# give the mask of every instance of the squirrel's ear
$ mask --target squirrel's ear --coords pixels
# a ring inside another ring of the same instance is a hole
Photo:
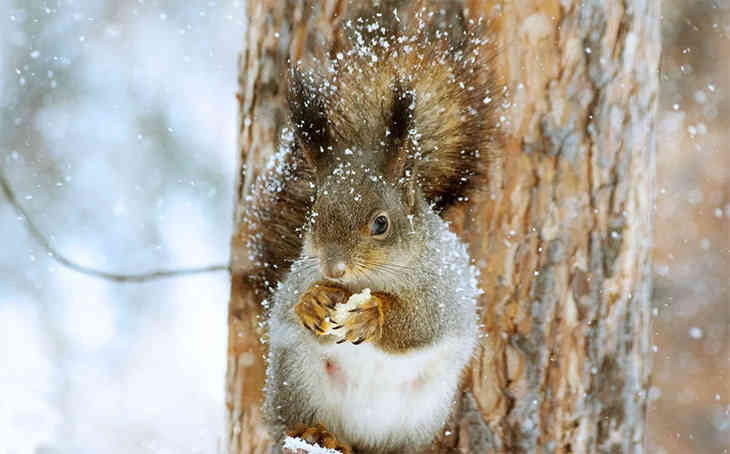
[[[393,89],[391,106],[388,118],[386,137],[386,166],[385,173],[389,180],[395,183],[406,177],[406,170],[413,167],[407,164],[409,159],[408,154],[407,140],[410,129],[412,125],[414,104],[415,100],[413,94],[403,87],[400,81],[396,80],[393,84]]]
[[[288,103],[294,132],[303,152],[305,160],[317,173],[322,172],[325,155],[330,144],[328,123],[323,96],[320,92],[316,77],[313,73],[302,73],[296,66],[292,66],[288,80]]]

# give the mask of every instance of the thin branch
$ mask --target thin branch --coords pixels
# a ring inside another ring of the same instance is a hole
[[[49,256],[65,267],[80,273],[99,278],[123,283],[142,282],[161,279],[181,276],[224,271],[230,271],[230,264],[220,264],[198,267],[154,270],[135,274],[114,273],[83,266],[59,253],[51,244],[47,237],[38,229],[18,200],[3,172],[0,169],[0,185],[5,196],[15,210],[25,221],[25,226],[33,238],[45,249]]]

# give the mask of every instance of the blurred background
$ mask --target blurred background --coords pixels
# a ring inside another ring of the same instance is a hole
[[[662,0],[663,54],[660,69],[660,99],[657,138],[657,194],[655,217],[655,229],[653,315],[653,385],[650,391],[649,420],[650,454],[727,453],[730,446],[730,81],[730,0]]]
[[[54,248],[85,266],[121,273],[140,273],[153,268],[194,266],[228,262],[232,221],[236,125],[236,58],[242,44],[244,15],[240,1],[0,0],[0,166],[30,217],[51,238]],[[102,453],[113,454],[217,453],[222,431],[229,280],[225,271],[138,284],[118,284],[70,271],[53,260],[29,234],[25,224],[0,193],[0,454]]]
[[[0,0],[0,167],[26,211],[56,249],[84,266],[118,273],[142,273],[150,269],[226,264],[232,223],[236,120],[236,58],[244,32],[242,2],[230,0],[174,2],[151,0]],[[117,283],[80,274],[59,265],[29,233],[27,222],[0,196],[0,454],[108,453],[214,453],[222,450],[228,275],[220,272],[133,284]],[[730,442],[730,193],[730,75],[730,8],[727,0],[664,0],[662,23],[664,50],[661,65],[661,101],[658,121],[657,182],[652,348],[654,369],[649,408],[649,453],[726,453]]]

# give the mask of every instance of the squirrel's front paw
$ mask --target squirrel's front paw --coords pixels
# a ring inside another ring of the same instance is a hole
[[[314,333],[322,335],[326,334],[330,324],[334,322],[332,318],[336,305],[346,302],[350,295],[348,291],[342,288],[326,284],[314,284],[306,291],[302,295],[294,308],[295,312],[303,326]]]
[[[322,424],[317,424],[311,427],[301,423],[299,423],[292,429],[287,432],[287,436],[295,438],[300,438],[310,444],[316,444],[324,448],[339,450],[342,454],[352,454],[352,450],[349,445],[338,441]]]
[[[384,313],[387,303],[387,299],[374,293],[364,302],[355,308],[350,310],[349,314],[342,324],[345,334],[337,343],[342,343],[348,341],[356,345],[366,341],[374,341],[380,338],[384,321]]]

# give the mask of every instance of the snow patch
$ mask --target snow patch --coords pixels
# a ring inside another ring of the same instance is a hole
[[[304,453],[309,454],[342,454],[340,451],[322,447],[316,444],[313,445],[308,443],[300,438],[296,437],[288,437],[284,441],[283,448],[298,454]]]

